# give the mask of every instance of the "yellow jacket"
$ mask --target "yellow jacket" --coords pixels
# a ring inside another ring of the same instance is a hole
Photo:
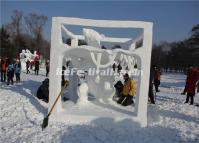
[[[129,96],[134,96],[135,94],[136,88],[136,84],[134,80],[129,79],[126,83],[125,81],[124,84],[122,93],[124,96],[131,95]]]

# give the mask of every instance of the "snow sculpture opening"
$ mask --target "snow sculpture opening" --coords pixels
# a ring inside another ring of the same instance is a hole
[[[55,100],[61,89],[61,76],[57,76],[57,68],[61,69],[62,65],[68,59],[70,59],[72,67],[80,69],[87,72],[89,68],[96,68],[97,71],[111,67],[114,62],[121,61],[127,64],[129,69],[133,69],[135,65],[133,58],[136,58],[137,69],[141,70],[142,74],[138,78],[136,93],[136,99],[134,113],[130,116],[126,116],[121,113],[119,117],[111,116],[114,118],[121,119],[130,118],[140,123],[141,126],[147,126],[147,112],[148,92],[150,71],[150,67],[152,43],[152,28],[153,24],[149,22],[133,21],[98,20],[63,17],[53,17],[52,21],[51,42],[50,65],[50,74],[49,97],[49,108],[51,108],[53,103]],[[98,73],[94,76],[86,76],[84,83],[78,87],[78,77],[76,73],[70,78],[70,84],[68,88],[70,95],[84,96],[89,95],[93,96],[98,100],[97,104],[101,106],[106,106],[109,102],[115,92],[113,86],[114,76],[100,76]],[[143,35],[134,40],[130,38],[121,38],[107,37],[100,33],[91,29],[83,29],[83,35],[75,35],[66,28],[67,25],[107,28],[143,28]],[[81,122],[98,118],[96,114],[91,115],[86,111],[80,110],[84,113],[80,115],[76,115],[71,112],[67,112],[67,107],[65,110],[60,98],[50,118],[53,121],[66,121],[70,119],[77,122],[81,120]],[[128,49],[102,49],[100,43],[102,41],[115,42],[115,41],[129,44]],[[71,40],[71,45],[63,44],[62,35],[62,30]],[[78,40],[86,40],[88,45],[78,46]],[[77,104],[84,105],[82,101],[88,102],[82,97],[77,100]],[[142,39],[142,47],[136,49],[136,43]],[[109,113],[104,115],[109,115]]]

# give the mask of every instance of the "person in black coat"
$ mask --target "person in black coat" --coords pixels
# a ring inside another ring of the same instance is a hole
[[[150,100],[151,104],[155,104],[154,96],[153,91],[153,84],[154,74],[154,70],[155,66],[152,66],[150,72],[149,86],[149,89],[148,96]]]
[[[28,59],[26,62],[26,74],[29,74],[30,72],[29,68],[30,66],[30,61]]]
[[[35,75],[38,75],[39,69],[39,60],[36,60],[35,63]]]
[[[50,68],[50,64],[49,61],[50,60],[46,61],[46,77],[48,77]]]
[[[117,72],[120,73],[122,69],[122,67],[120,63],[119,63],[117,67]]]
[[[114,85],[116,92],[115,96],[113,96],[113,100],[116,101],[121,97],[123,88],[123,83],[120,81],[116,81],[118,82]]]
[[[42,83],[42,85],[38,88],[37,93],[37,97],[38,99],[42,99],[43,101],[48,103],[49,101],[49,80],[47,77]]]

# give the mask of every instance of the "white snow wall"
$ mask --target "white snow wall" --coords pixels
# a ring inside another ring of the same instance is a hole
[[[49,99],[49,109],[51,108],[55,100],[61,89],[61,76],[56,76],[57,69],[62,67],[63,58],[66,53],[72,49],[74,49],[73,44],[76,45],[78,40],[76,38],[72,39],[72,44],[70,47],[62,42],[61,28],[63,24],[67,25],[88,26],[114,28],[143,28],[143,47],[133,51],[127,50],[119,50],[125,53],[130,55],[134,55],[138,57],[138,69],[141,69],[143,73],[139,78],[139,83],[137,83],[137,92],[135,109],[136,115],[136,120],[143,126],[147,126],[147,113],[148,91],[149,87],[150,65],[151,58],[152,42],[152,29],[153,25],[151,22],[133,21],[126,21],[104,20],[96,20],[76,18],[62,17],[52,17],[51,42],[50,65],[51,68],[50,71]],[[60,112],[64,110],[61,105],[61,100],[59,100],[53,111],[54,116],[51,117],[51,121],[54,118],[60,118],[55,116]]]

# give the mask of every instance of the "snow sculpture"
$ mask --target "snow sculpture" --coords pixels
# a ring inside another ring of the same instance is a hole
[[[86,83],[82,83],[84,84],[81,84],[77,92],[78,92],[79,100],[78,99],[78,104],[83,105],[88,105],[88,96],[87,98],[88,94],[88,85]]]
[[[101,76],[99,71],[110,68],[114,62],[120,63],[124,66],[128,65],[128,68],[133,69],[136,62],[137,69],[141,70],[142,74],[139,75],[137,84],[136,97],[135,108],[134,113],[136,114],[130,116],[130,118],[140,123],[141,126],[147,126],[147,111],[148,93],[150,69],[151,54],[152,44],[152,28],[153,24],[149,22],[133,21],[128,21],[96,20],[75,18],[63,17],[53,17],[52,20],[51,43],[50,64],[51,69],[50,74],[49,97],[49,109],[50,109],[61,89],[61,75],[56,75],[57,71],[57,68],[61,68],[63,63],[66,59],[70,59],[70,67],[76,68],[85,71],[89,72],[89,69],[96,68],[97,71],[95,75],[87,75],[85,79],[87,83],[84,83],[78,87],[77,86],[78,77],[77,74],[70,78],[69,93],[76,94],[80,96],[78,103],[87,102],[86,95],[91,95],[95,97],[101,105],[107,105],[115,92],[113,87],[113,83],[116,77],[112,76]],[[143,28],[142,43],[142,47],[137,49],[135,47],[137,40],[133,40],[130,38],[122,38],[106,37],[102,35],[91,29],[83,29],[83,35],[76,35],[71,32],[64,26],[68,25],[81,26],[91,27],[114,28]],[[66,121],[69,117],[73,120],[80,118],[72,114],[68,115],[66,113],[67,109],[64,109],[60,99],[55,107],[50,120],[55,121]],[[128,49],[112,49],[107,50],[101,48],[100,41],[113,42],[119,42],[124,43],[129,45]],[[71,45],[64,44],[62,40],[62,31],[71,39]],[[88,45],[78,46],[78,40],[86,40],[88,43]],[[80,119],[87,119],[86,113],[82,114]],[[91,120],[97,118],[94,115],[89,117]],[[112,118],[116,118],[115,116]]]
[[[22,67],[22,70],[25,70],[26,66],[26,63],[28,59],[30,62],[34,62],[35,58],[38,57],[39,57],[39,56],[35,50],[33,55],[27,48],[26,50],[22,50],[22,52],[20,54],[20,59]]]
[[[89,45],[94,47],[101,48],[100,44],[100,40],[104,37],[104,35],[100,35],[99,33],[92,29],[85,29],[84,27],[83,31],[84,37],[85,35],[85,40],[88,44]]]

